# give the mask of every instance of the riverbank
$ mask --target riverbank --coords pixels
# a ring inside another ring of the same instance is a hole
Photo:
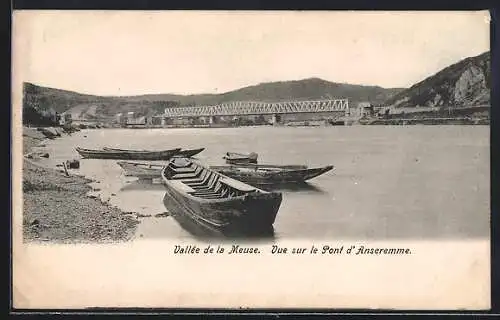
[[[93,196],[87,195],[91,188],[88,184],[91,180],[75,175],[67,176],[55,169],[45,167],[33,160],[23,157],[23,235],[25,241],[83,242],[111,242],[132,240],[139,222],[129,214],[110,206]],[[45,139],[44,135],[32,128],[23,128],[23,154],[31,153],[34,148],[42,144]]]

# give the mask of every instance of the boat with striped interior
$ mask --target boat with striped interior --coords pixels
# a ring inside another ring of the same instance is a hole
[[[164,205],[171,214],[180,215],[206,228],[228,234],[235,233],[253,233],[272,228],[282,201],[282,194],[277,192],[270,192],[259,189],[221,174],[189,159],[183,158],[173,158],[162,170],[161,175],[166,191],[164,198]]]

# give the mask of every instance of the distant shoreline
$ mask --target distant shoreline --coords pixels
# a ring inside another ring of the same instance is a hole
[[[327,127],[350,126],[365,126],[388,125],[400,126],[403,125],[423,125],[427,126],[442,125],[465,125],[469,126],[482,125],[490,125],[490,119],[449,118],[410,119],[395,118],[393,119],[363,119],[350,122],[352,123],[342,124],[315,124],[293,123],[274,125],[241,125],[237,126],[227,125],[176,125],[156,126],[144,125],[140,126],[136,125],[132,126],[116,126],[104,127],[101,129],[173,129],[188,128],[207,129],[226,128],[277,127]]]

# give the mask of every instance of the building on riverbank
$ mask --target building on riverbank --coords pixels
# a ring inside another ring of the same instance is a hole
[[[60,114],[59,124],[63,126],[71,125],[72,123],[72,114],[67,112]]]
[[[124,113],[119,113],[115,115],[115,120],[116,124],[121,125],[126,123],[125,121],[126,119],[123,114]]]

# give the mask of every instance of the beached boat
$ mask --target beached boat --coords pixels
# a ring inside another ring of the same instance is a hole
[[[88,149],[77,147],[76,150],[83,158],[102,159],[134,160],[168,160],[170,159],[181,150],[180,148],[168,150],[158,151],[140,151],[132,152],[128,151],[110,150],[98,150]]]
[[[243,164],[241,165],[215,166],[210,166],[209,168],[232,178],[254,186],[282,185],[289,184],[302,183],[334,169],[332,165],[314,168],[309,168],[304,165],[261,165]],[[154,179],[161,177],[161,171],[165,165],[163,164],[157,164],[130,162],[121,161],[117,163],[122,167],[125,172],[125,176],[134,176],[140,179]]]
[[[257,163],[258,155],[257,153],[252,152],[248,154],[244,154],[231,152],[227,152],[223,159],[225,159],[227,163],[233,164],[246,163]]]
[[[185,158],[173,158],[163,169],[161,175],[166,191],[164,198],[164,205],[171,214],[184,217],[208,229],[220,232],[224,234],[243,233],[253,233],[271,229],[282,201],[282,194],[275,192],[267,192],[223,175],[200,164]]]
[[[198,148],[196,149],[186,149],[184,150],[180,149],[180,151],[173,156],[177,157],[192,157],[197,154],[201,153],[205,148]],[[142,150],[124,149],[114,148],[104,147],[103,150],[117,151],[128,152],[160,152],[158,151],[146,150]]]

